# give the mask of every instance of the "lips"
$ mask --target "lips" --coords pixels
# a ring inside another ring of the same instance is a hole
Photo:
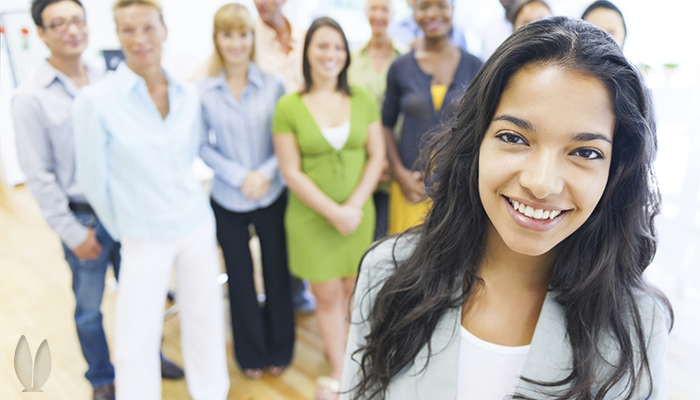
[[[338,62],[332,61],[328,62],[323,62],[322,64],[325,69],[330,70],[336,69],[338,66],[339,65]]]
[[[138,56],[146,56],[151,54],[153,50],[149,49],[145,49],[147,50],[134,50],[133,53]]]
[[[429,31],[436,31],[442,28],[445,24],[443,21],[434,21],[432,22],[431,22],[426,25],[426,29]]]
[[[506,204],[507,210],[509,214],[517,224],[525,228],[538,231],[546,231],[556,226],[571,210],[563,210],[552,207],[546,208],[536,208],[532,206],[523,204],[505,196],[502,196]]]
[[[522,214],[528,217],[540,220],[553,219],[560,215],[562,211],[560,210],[535,209],[532,207],[511,199],[507,199],[513,208]]]

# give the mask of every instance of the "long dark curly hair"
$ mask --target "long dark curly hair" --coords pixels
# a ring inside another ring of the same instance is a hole
[[[657,252],[654,219],[660,208],[660,198],[652,168],[657,146],[655,122],[650,97],[639,71],[625,57],[616,43],[604,32],[588,22],[564,17],[552,17],[526,25],[507,39],[481,68],[466,91],[454,119],[436,134],[424,152],[426,187],[432,206],[423,225],[413,229],[415,248],[407,260],[395,261],[396,269],[379,291],[367,320],[371,328],[365,343],[352,357],[360,360],[361,376],[358,385],[351,390],[351,397],[358,399],[383,398],[393,377],[409,364],[429,341],[439,321],[448,310],[462,307],[479,281],[478,269],[484,254],[485,230],[488,219],[480,199],[478,185],[480,146],[496,110],[500,97],[513,75],[527,65],[555,65],[599,79],[608,90],[615,117],[612,158],[606,188],[591,216],[580,228],[556,246],[550,288],[557,294],[555,300],[565,309],[565,321],[573,356],[571,373],[564,380],[553,382],[534,382],[560,399],[603,399],[617,382],[627,383],[621,399],[631,399],[643,384],[652,385],[648,358],[643,344],[639,355],[636,344],[645,342],[638,302],[640,292],[650,296],[667,308],[672,322],[672,311],[667,298],[643,281],[643,273]],[[600,363],[604,362],[597,346],[603,336],[611,336],[621,355],[608,375],[601,376]]]

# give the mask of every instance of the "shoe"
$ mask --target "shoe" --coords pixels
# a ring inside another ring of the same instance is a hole
[[[172,380],[178,380],[183,378],[185,374],[184,375],[184,370],[177,365],[167,359],[161,355],[161,375],[163,379]]]
[[[286,364],[285,366],[270,366],[268,370],[269,374],[274,377],[279,377],[287,368]]]
[[[93,391],[93,400],[115,400],[115,388],[113,383],[111,383],[106,385],[95,387]]]
[[[337,400],[339,396],[340,388],[340,383],[336,380],[328,376],[322,376],[316,379],[317,387],[315,395],[315,400]]]
[[[310,293],[305,286],[304,289],[292,294],[292,302],[294,310],[302,314],[313,314],[316,309],[316,300],[314,296]]]
[[[261,378],[264,372],[260,369],[247,368],[242,371],[244,376],[250,380],[257,380]]]

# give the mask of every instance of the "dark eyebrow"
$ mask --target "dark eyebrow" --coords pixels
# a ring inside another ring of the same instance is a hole
[[[598,133],[593,133],[584,132],[571,135],[571,141],[585,142],[589,141],[602,140],[612,144],[611,140],[608,136]]]
[[[503,114],[505,115],[500,115],[494,118],[493,121],[506,121],[511,123],[517,126],[522,129],[533,131],[533,126],[527,121],[513,116]]]
[[[571,135],[571,141],[585,142],[589,141],[602,140],[611,144],[612,144],[612,140],[606,135],[598,133],[580,132],[582,133],[576,133]],[[519,127],[519,128],[531,131],[535,131],[532,125],[529,121],[524,120],[520,118],[505,114],[497,116],[492,121],[506,121],[511,123]]]

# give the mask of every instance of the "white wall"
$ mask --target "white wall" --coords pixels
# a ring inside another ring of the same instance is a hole
[[[695,70],[700,64],[700,51],[693,51],[692,46],[700,46],[700,37],[695,27],[696,16],[700,14],[700,2],[692,0],[615,0],[626,16],[629,30],[626,52],[631,59],[648,64],[660,70],[663,63],[682,63],[680,73]],[[205,59],[212,50],[211,39],[211,23],[216,9],[229,1],[223,0],[162,0],[166,22],[170,29],[170,38],[167,43],[164,64],[176,75],[185,75]],[[292,21],[306,27],[318,13],[329,13],[345,26],[350,43],[362,42],[368,38],[369,30],[359,6],[363,1],[356,1],[356,9],[334,7],[335,0],[287,0],[285,11]],[[83,0],[87,13],[92,34],[87,56],[96,60],[98,51],[105,48],[119,48],[114,31],[110,0]],[[500,14],[502,10],[497,0],[455,0],[455,22],[468,32],[472,41],[477,43],[484,26]],[[591,0],[548,0],[556,14],[579,16]],[[29,9],[30,0],[2,0],[0,10]],[[249,7],[254,16],[256,12],[251,0],[237,0]],[[405,9],[404,0],[396,0],[400,15]]]
[[[654,88],[662,87],[668,83],[663,75],[663,63],[679,63],[680,67],[672,83],[686,88],[695,85],[700,67],[700,32],[695,27],[695,17],[700,14],[700,2],[693,0],[616,0],[626,17],[629,30],[626,53],[634,62],[649,64],[652,68],[650,83]],[[187,79],[197,67],[202,65],[212,51],[211,26],[214,13],[226,0],[162,0],[165,19],[169,29],[169,38],[165,45],[163,65],[175,76]],[[328,0],[287,0],[284,11],[293,23],[306,27],[318,14],[328,14],[338,20],[344,27],[350,43],[356,45],[368,39],[369,29],[361,9],[363,0],[348,1]],[[103,49],[117,49],[119,45],[116,37],[111,8],[112,0],[83,0],[91,33],[89,47],[85,54],[86,58],[94,62],[102,63],[99,52]],[[455,0],[455,22],[467,31],[471,49],[480,49],[480,35],[486,25],[503,12],[498,0]],[[591,0],[548,0],[556,14],[579,16]],[[0,11],[29,9],[30,0],[0,0]],[[398,18],[407,13],[405,0],[396,0]],[[237,0],[245,5],[256,15],[252,0]],[[8,129],[5,124],[0,134],[7,137]],[[15,171],[16,167],[6,167],[6,170]],[[6,157],[5,163],[13,162]]]

